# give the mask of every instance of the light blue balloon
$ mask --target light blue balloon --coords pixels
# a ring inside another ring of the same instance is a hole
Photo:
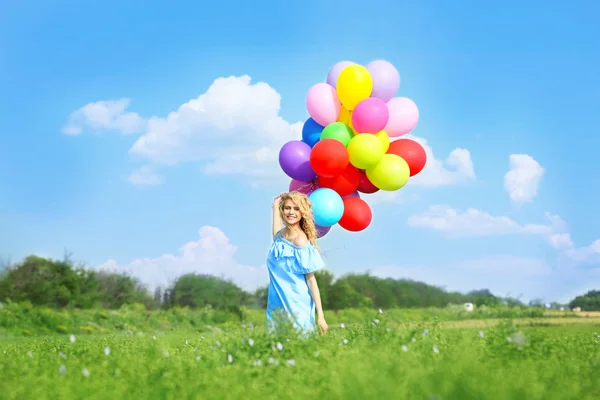
[[[319,188],[310,194],[309,199],[311,200],[315,224],[324,227],[328,227],[338,223],[342,217],[344,210],[344,204],[342,199],[336,191],[328,188]]]

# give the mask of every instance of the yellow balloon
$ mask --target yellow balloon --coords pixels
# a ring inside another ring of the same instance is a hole
[[[351,129],[353,134],[356,135],[357,133],[353,126],[352,121],[352,112],[347,109],[342,105],[340,111],[340,113],[338,117],[337,122],[342,122],[349,126]]]
[[[410,177],[410,169],[406,161],[396,154],[384,154],[378,164],[370,168],[366,169],[366,175],[373,185],[382,190],[387,191],[396,191],[403,187],[408,181]]]
[[[357,64],[353,64],[343,69],[340,74],[336,83],[336,89],[339,99],[344,107],[351,111],[363,100],[370,97],[373,87],[373,80],[368,70],[363,66]]]
[[[339,115],[337,119],[337,122],[342,122],[348,125],[349,125],[349,120],[351,123],[351,112],[346,108],[342,105],[340,109],[340,111]]]
[[[358,169],[365,169],[376,166],[377,164],[385,153],[382,141],[373,134],[356,134],[350,141],[347,147],[347,149],[349,156],[349,162]]]
[[[388,133],[383,130],[374,135],[377,137],[381,140],[384,146],[384,153],[387,153],[388,150],[390,145],[390,139]]]

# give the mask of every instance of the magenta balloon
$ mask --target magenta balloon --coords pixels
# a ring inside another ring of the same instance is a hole
[[[374,134],[379,132],[385,128],[388,122],[390,115],[387,103],[378,98],[368,98],[358,103],[352,114],[352,124],[355,131],[359,133],[370,133]]]
[[[311,147],[304,142],[295,140],[285,143],[281,148],[279,154],[279,164],[286,175],[293,179],[304,182],[310,182],[317,176],[310,164],[310,157]]]
[[[333,87],[336,88],[336,86],[337,80],[342,70],[348,66],[356,64],[350,61],[342,61],[337,63],[330,69],[330,70],[327,76],[326,83],[327,83]]]
[[[371,97],[378,98],[386,102],[393,98],[400,86],[400,76],[396,68],[390,63],[384,60],[377,60],[368,64],[366,68],[369,72],[373,81],[373,88],[371,93]]]
[[[295,179],[292,179],[289,186],[289,192],[297,191],[304,194],[308,196],[311,193],[318,188],[318,187],[319,186],[312,182],[305,182],[299,181]]]
[[[322,227],[317,225],[314,226],[317,228],[318,237],[321,238],[327,234],[331,230],[331,226],[326,227]]]

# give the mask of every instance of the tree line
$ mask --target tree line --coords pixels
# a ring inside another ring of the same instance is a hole
[[[18,302],[27,301],[34,305],[41,305],[53,308],[101,308],[115,309],[127,304],[141,303],[148,309],[183,307],[197,308],[208,306],[218,309],[238,311],[243,307],[254,308],[265,308],[267,303],[267,287],[260,288],[253,292],[247,292],[232,282],[215,276],[190,273],[180,276],[169,287],[157,288],[152,292],[136,278],[127,274],[92,270],[82,265],[74,265],[66,256],[62,261],[32,255],[17,264],[5,266],[0,272],[0,302]],[[495,296],[487,289],[473,291],[466,293],[447,291],[442,288],[411,280],[374,277],[368,273],[346,275],[336,278],[327,270],[316,272],[324,308],[330,310],[365,307],[386,308],[396,308],[444,307],[451,304],[473,303],[478,306],[485,305],[524,305],[518,299]]]
[[[589,290],[585,295],[578,296],[569,303],[570,308],[580,307],[582,311],[600,311],[600,291],[596,290]]]

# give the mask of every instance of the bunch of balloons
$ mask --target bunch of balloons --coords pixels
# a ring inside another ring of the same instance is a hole
[[[302,132],[302,140],[292,140],[283,145],[279,153],[279,163],[284,173],[293,179],[288,188],[308,195],[313,205],[314,218],[321,237],[327,234],[333,225],[338,224],[346,230],[355,232],[364,230],[371,224],[372,210],[359,193],[370,194],[380,191],[396,191],[406,185],[410,177],[419,173],[426,165],[426,152],[420,144],[410,139],[389,140],[409,133],[417,124],[419,112],[414,102],[406,97],[394,97],[400,86],[400,77],[396,67],[384,60],[376,60],[364,66],[348,61],[339,62],[332,67],[327,76],[326,82],[316,84],[307,92],[306,105],[310,117],[305,122]]]

